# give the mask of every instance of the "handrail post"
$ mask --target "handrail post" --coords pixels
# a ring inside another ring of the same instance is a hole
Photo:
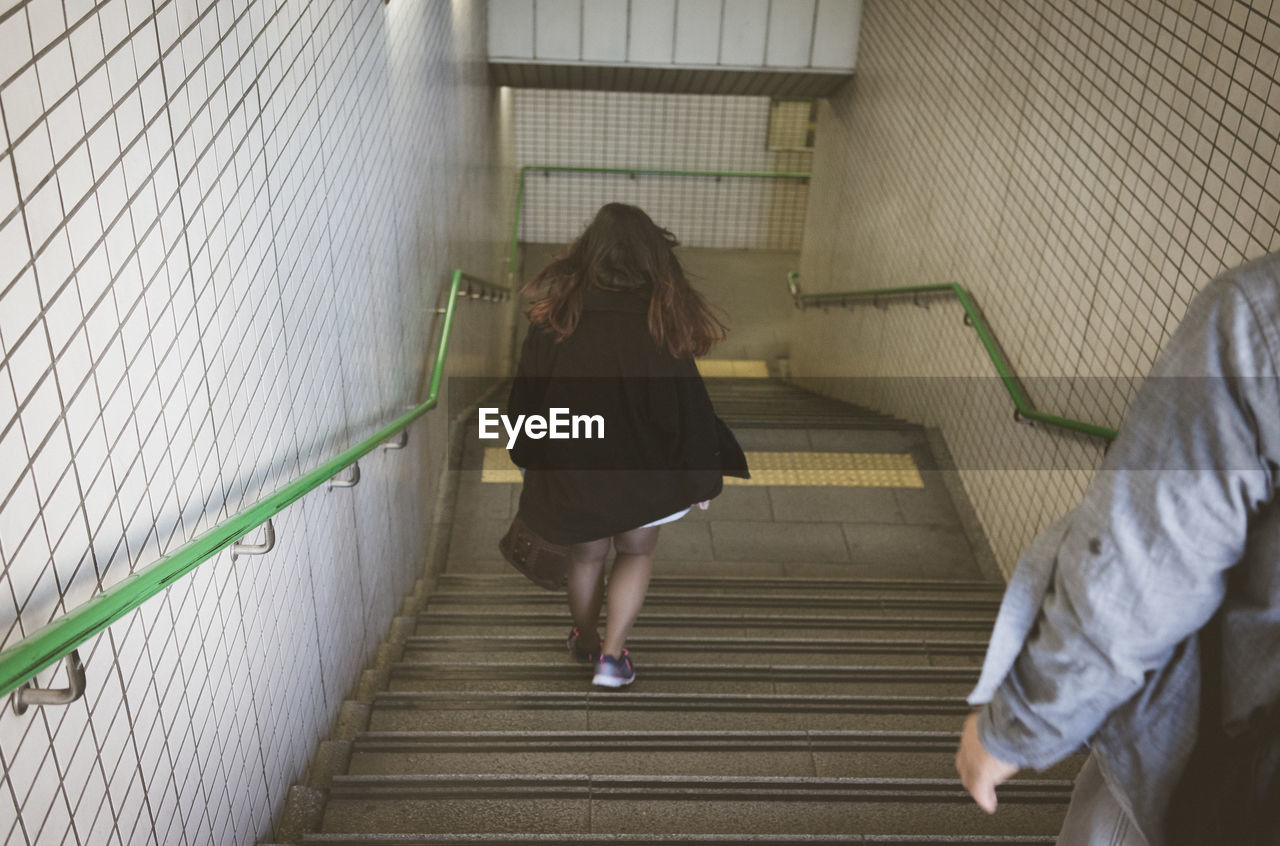
[[[19,715],[25,714],[29,707],[35,706],[72,704],[84,695],[86,688],[86,677],[85,668],[76,649],[65,658],[68,676],[68,687],[63,689],[40,689],[35,687],[33,681],[29,679],[14,693],[13,706],[14,712]]]
[[[381,445],[381,449],[385,451],[400,450],[405,448],[408,444],[409,439],[408,428],[403,428],[400,432],[399,436],[393,441],[386,442]]]
[[[273,550],[276,542],[276,536],[272,519],[268,519],[263,525],[264,531],[264,541],[259,544],[248,544],[240,541],[231,545],[231,557],[234,562],[239,556],[254,556],[263,555]]]
[[[326,487],[327,491],[337,488],[352,488],[359,484],[361,480],[361,472],[358,461],[350,465],[351,474],[345,478],[331,478]]]

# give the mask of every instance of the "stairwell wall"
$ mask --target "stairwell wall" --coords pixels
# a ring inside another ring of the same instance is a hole
[[[864,7],[857,76],[821,106],[800,271],[806,292],[957,282],[971,289],[1037,409],[1117,427],[1137,387],[1197,290],[1219,271],[1280,247],[1280,170],[1276,165],[1280,122],[1280,11],[1268,3],[1059,2],[1011,0],[868,0]],[[795,314],[792,371],[818,389],[941,429],[999,563],[1008,572],[1034,534],[1077,502],[1102,454],[1102,444],[1086,437],[1018,424],[993,368],[954,300],[928,299]]]
[[[771,109],[776,109],[775,128],[803,140],[809,121],[809,103],[784,102],[774,106],[768,97],[512,88],[515,154],[519,165],[714,171],[809,171],[812,154],[808,149],[770,149]],[[683,245],[691,247],[766,250],[796,250],[803,234],[807,186],[799,180],[534,172],[527,174],[519,240],[524,243],[563,244],[573,240],[606,202],[625,202],[641,206],[659,224],[673,231]]]
[[[454,266],[500,281],[514,185],[507,108],[486,81],[484,3],[206,0],[29,0],[0,3],[0,425],[0,643],[11,643],[372,432],[415,400],[433,345],[434,308]],[[272,838],[273,820],[385,631],[425,554],[427,518],[445,458],[447,403],[414,426],[408,449],[368,455],[358,488],[311,493],[275,518],[279,545],[265,558],[214,559],[83,646],[89,692],[71,707],[0,711],[0,843],[247,844]],[[450,374],[501,376],[507,364],[513,309],[463,302],[455,325]],[[65,683],[60,669],[40,674],[41,687]]]

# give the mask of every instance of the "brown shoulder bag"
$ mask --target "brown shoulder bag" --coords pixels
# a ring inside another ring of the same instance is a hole
[[[505,560],[535,584],[549,590],[565,590],[571,562],[570,546],[555,544],[546,540],[528,526],[517,513],[507,532],[499,542],[498,547]]]

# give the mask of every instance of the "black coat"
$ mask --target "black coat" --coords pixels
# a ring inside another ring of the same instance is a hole
[[[551,408],[567,408],[572,415],[598,415],[604,419],[604,438],[535,439],[521,433],[511,451],[511,459],[526,470],[519,510],[527,524],[549,541],[566,544],[605,538],[646,524],[718,495],[722,488],[722,440],[732,463],[743,465],[735,475],[745,475],[745,460],[727,428],[718,420],[693,359],[676,359],[653,341],[647,324],[648,294],[588,289],[584,294],[582,315],[574,332],[562,341],[532,325],[526,339],[508,402],[507,415],[549,415]]]

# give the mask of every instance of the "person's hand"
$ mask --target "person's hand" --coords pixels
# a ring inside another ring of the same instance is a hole
[[[697,502],[697,507],[703,510],[707,510],[709,506],[709,500],[705,501]]]
[[[1017,766],[1003,762],[992,755],[982,746],[978,733],[978,716],[975,711],[969,715],[964,723],[960,744],[956,755],[955,766],[963,785],[983,811],[989,814],[995,813],[997,806],[996,787],[1009,779],[1020,770]]]

